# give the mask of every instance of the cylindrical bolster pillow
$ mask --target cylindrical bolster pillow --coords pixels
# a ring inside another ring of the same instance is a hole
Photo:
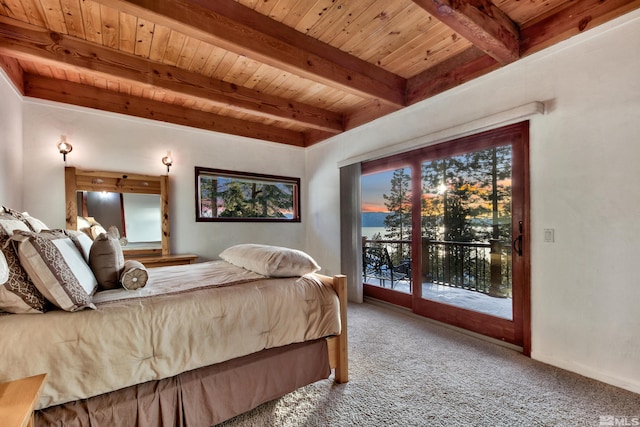
[[[124,265],[124,269],[120,279],[120,281],[123,287],[128,290],[135,290],[143,287],[146,285],[148,278],[148,273],[144,265],[138,261],[134,260],[127,260]]]

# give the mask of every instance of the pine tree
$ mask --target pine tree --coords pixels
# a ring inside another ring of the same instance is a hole
[[[218,188],[217,193],[221,200],[223,209],[218,216],[223,217],[264,218],[285,218],[285,212],[293,207],[294,190],[292,186],[284,185],[277,185],[269,183],[234,180],[227,180]]]
[[[209,218],[217,217],[217,179],[205,176],[201,176],[199,180],[199,186],[200,198],[199,202],[200,210],[199,216]]]
[[[391,181],[391,189],[389,194],[383,194],[386,208],[390,213],[385,218],[384,223],[386,230],[385,237],[392,240],[410,240],[411,236],[411,179],[410,175],[406,173],[405,169],[401,168],[394,171]],[[399,243],[399,250],[392,255],[395,262],[399,262],[409,256],[410,245]]]

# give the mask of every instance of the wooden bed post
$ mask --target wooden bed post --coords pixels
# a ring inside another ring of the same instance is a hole
[[[340,383],[344,383],[348,382],[348,339],[347,316],[347,281],[345,275],[334,275],[333,280],[334,288],[338,295],[340,302],[341,333],[337,338],[337,354],[335,370],[335,382]]]

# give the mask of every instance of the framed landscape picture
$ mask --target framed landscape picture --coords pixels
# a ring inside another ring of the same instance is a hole
[[[278,176],[199,167],[195,167],[196,205],[196,221],[202,222],[215,221],[255,221],[278,222],[300,222],[300,178]]]

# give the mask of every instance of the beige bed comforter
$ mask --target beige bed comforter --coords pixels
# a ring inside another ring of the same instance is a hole
[[[43,314],[14,314],[0,317],[0,382],[11,380],[46,372],[48,376],[37,409],[104,393],[146,381],[166,378],[188,370],[217,363],[271,348],[340,333],[339,304],[336,293],[311,275],[300,278],[268,279],[222,261],[198,264],[149,269],[149,280],[146,286],[136,291],[115,290],[98,293],[94,299],[97,309],[74,312],[53,311]]]

